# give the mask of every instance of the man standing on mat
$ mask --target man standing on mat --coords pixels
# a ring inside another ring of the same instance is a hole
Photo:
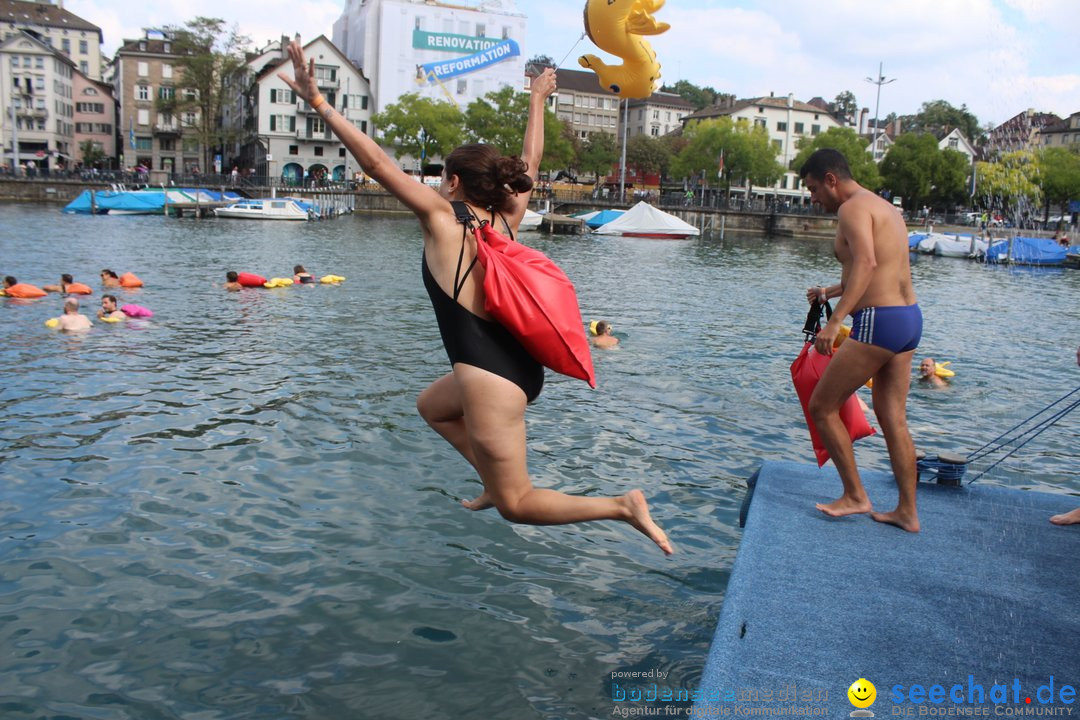
[[[912,356],[922,334],[922,317],[912,285],[906,225],[895,207],[853,180],[846,158],[837,150],[825,148],[815,151],[799,170],[813,201],[839,217],[834,252],[843,267],[840,284],[808,289],[807,300],[841,297],[830,320],[818,334],[814,348],[823,355],[833,355],[833,345],[845,316],[853,315],[851,335],[836,352],[811,396],[808,410],[843,482],[843,495],[835,501],[816,505],[823,513],[835,517],[868,512],[873,519],[916,533],[920,529],[915,500],[917,479],[915,451],[906,420],[906,402],[910,384]],[[898,507],[890,513],[872,512],[872,504],[859,477],[851,440],[838,412],[849,396],[872,378],[873,408],[884,434],[899,495]]]

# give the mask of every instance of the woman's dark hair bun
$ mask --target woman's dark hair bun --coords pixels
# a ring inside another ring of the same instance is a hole
[[[528,169],[526,163],[519,158],[505,156],[500,158],[497,164],[500,182],[515,193],[522,193],[530,191],[533,186],[533,180],[526,174]]]

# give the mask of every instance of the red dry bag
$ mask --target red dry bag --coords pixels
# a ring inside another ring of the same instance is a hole
[[[809,411],[809,404],[812,393],[832,357],[819,354],[813,347],[813,341],[820,327],[821,305],[815,300],[810,309],[803,331],[806,337],[806,341],[802,350],[791,366],[791,374],[796,391],[800,400],[819,467],[829,460],[829,455],[822,442]],[[875,430],[869,424],[857,398],[852,393],[841,407],[840,417],[847,430],[852,441],[874,434]],[[831,307],[825,302],[824,307],[827,317],[831,315]]]
[[[485,309],[517,339],[536,361],[557,372],[587,381],[592,388],[596,386],[594,370],[574,287],[571,281],[555,263],[541,252],[513,240],[494,229],[486,220],[474,225],[472,216],[465,203],[453,202],[455,213],[459,221],[472,230],[476,239],[478,261],[484,269]]]

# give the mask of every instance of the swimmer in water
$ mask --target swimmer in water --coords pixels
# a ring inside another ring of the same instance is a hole
[[[602,320],[595,323],[595,334],[589,338],[592,345],[598,348],[605,349],[610,349],[615,347],[620,343],[619,339],[612,334],[612,326],[607,322]]]
[[[451,201],[462,201],[474,217],[488,220],[513,235],[524,216],[543,152],[543,130],[546,102],[556,88],[555,71],[549,68],[532,80],[522,157],[505,157],[492,145],[464,145],[446,155],[441,185],[436,189],[415,181],[369,137],[335,110],[319,93],[314,59],[307,60],[298,38],[287,47],[293,66],[293,77],[278,72],[278,76],[323,119],[358,161],[361,169],[415,213],[423,233],[422,277],[436,316],[452,370],[422,392],[416,403],[421,416],[474,467],[484,486],[482,494],[463,505],[473,511],[494,507],[510,522],[538,525],[566,524],[595,520],[618,520],[628,523],[669,554],[674,551],[664,531],[651,519],[645,496],[637,489],[616,497],[586,497],[533,486],[527,468],[525,409],[540,393],[544,377],[543,366],[485,309],[484,268],[476,263],[476,239],[458,219]]]
[[[935,388],[947,387],[945,380],[936,374],[937,368],[937,364],[933,358],[927,357],[920,362],[919,371],[919,380],[924,382]]]

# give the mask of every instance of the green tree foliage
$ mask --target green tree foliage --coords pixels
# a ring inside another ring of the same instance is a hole
[[[692,104],[696,111],[716,104],[720,100],[731,96],[720,92],[711,87],[699,87],[686,80],[680,80],[672,85],[663,85],[660,91],[677,94]]]
[[[98,142],[88,139],[79,143],[79,148],[81,152],[83,166],[87,168],[96,167],[100,169],[106,156]]]
[[[665,173],[671,161],[670,149],[665,143],[661,142],[660,138],[642,134],[631,137],[627,143],[626,165],[647,173]]]
[[[906,133],[899,136],[882,161],[880,168],[884,186],[895,195],[903,196],[906,208],[918,208],[928,200],[934,181],[934,173],[940,151],[934,136],[926,133]]]
[[[464,118],[466,133],[469,141],[493,144],[503,155],[519,155],[522,149],[525,129],[527,125],[530,95],[516,91],[509,85],[497,91],[487,93],[483,99],[474,100],[466,110]],[[545,108],[545,147],[540,169],[545,170],[566,168],[573,162],[574,147],[563,131],[563,125],[549,109]]]
[[[881,176],[877,165],[868,151],[869,140],[859,137],[855,129],[832,127],[814,137],[804,136],[797,142],[798,154],[791,164],[791,169],[797,172],[813,152],[821,148],[832,148],[843,154],[851,169],[853,178],[862,186],[875,191],[881,187]]]
[[[397,103],[390,104],[381,112],[372,116],[372,123],[379,128],[386,143],[399,155],[408,155],[416,159],[430,162],[435,156],[445,156],[460,144],[464,136],[464,114],[450,102],[420,97],[416,92],[400,96]]]
[[[1048,217],[1053,205],[1060,208],[1061,213],[1065,214],[1069,200],[1080,199],[1080,145],[1075,144],[1068,148],[1060,147],[1043,149],[1039,154],[1039,182],[1045,198],[1044,222]]]
[[[972,171],[971,164],[967,155],[950,148],[940,150],[935,164],[929,201],[931,206],[938,208],[950,209],[959,205],[966,205],[968,201],[969,178]]]
[[[983,131],[979,124],[977,117],[967,109],[965,104],[957,109],[945,100],[936,100],[923,103],[918,114],[902,116],[901,132],[932,133],[942,132],[951,128],[959,128],[969,142],[973,143],[982,138]]]
[[[1039,168],[1036,155],[1028,151],[1017,151],[1002,155],[996,163],[976,162],[976,199],[982,207],[1007,212],[1019,212],[1031,207],[1041,207],[1042,191],[1038,183],[1039,175]]]
[[[688,143],[671,162],[671,174],[675,177],[687,178],[700,173],[711,183],[716,178],[721,148],[724,154],[724,171],[721,183],[728,186],[734,181],[748,181],[756,185],[771,185],[784,173],[784,169],[776,159],[776,152],[764,127],[751,125],[745,120],[733,121],[728,115],[717,119],[690,124],[683,133]]]
[[[182,118],[188,113],[194,113],[195,123],[182,125],[184,136],[193,135],[198,140],[202,153],[202,168],[210,167],[212,153],[223,145],[236,139],[236,131],[224,128],[222,121],[222,107],[235,99],[225,89],[227,78],[243,67],[250,40],[239,34],[235,26],[227,26],[224,20],[216,18],[197,17],[181,26],[169,26],[164,29],[165,35],[171,39],[173,52],[177,54],[175,65],[178,72],[174,97],[171,102],[165,99],[159,109]]]
[[[582,144],[578,158],[578,168],[596,176],[598,184],[603,177],[609,174],[614,163],[618,162],[620,155],[620,149],[618,145],[616,136],[608,133],[597,132],[591,134]]]
[[[831,111],[836,117],[846,118],[850,122],[854,121],[859,109],[856,97],[851,91],[844,91],[839,93],[830,105]]]

